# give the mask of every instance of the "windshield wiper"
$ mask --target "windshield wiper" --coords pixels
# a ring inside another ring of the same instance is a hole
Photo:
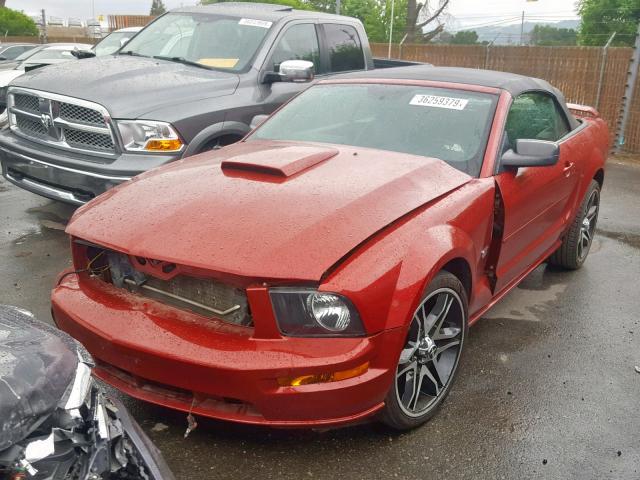
[[[122,51],[118,52],[118,55],[127,55],[131,56],[144,57],[149,58],[147,57],[149,56],[140,54],[131,50],[127,50],[129,51]]]
[[[157,56],[153,56],[153,58],[163,60],[180,63],[187,65],[198,67],[210,70],[213,69],[210,67],[197,62],[186,59],[183,57],[179,57]]]

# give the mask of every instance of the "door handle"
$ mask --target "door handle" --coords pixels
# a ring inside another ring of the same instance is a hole
[[[566,162],[564,167],[563,170],[564,173],[566,177],[569,177],[574,166],[574,162]]]

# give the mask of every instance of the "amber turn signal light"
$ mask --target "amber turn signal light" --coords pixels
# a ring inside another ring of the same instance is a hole
[[[147,143],[144,150],[155,151],[177,151],[181,149],[182,143],[180,139],[150,139]]]
[[[281,386],[296,386],[320,383],[325,383],[348,379],[361,375],[368,371],[369,367],[369,362],[367,362],[351,369],[336,372],[304,375],[295,378],[287,377],[278,378],[278,384]]]

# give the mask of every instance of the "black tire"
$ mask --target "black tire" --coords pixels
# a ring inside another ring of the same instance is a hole
[[[561,246],[549,257],[549,263],[570,270],[575,270],[580,268],[584,263],[591,247],[597,221],[599,211],[600,193],[600,186],[597,181],[592,180],[571,226],[562,241]]]
[[[385,400],[385,406],[379,418],[382,422],[393,429],[403,431],[418,427],[434,416],[449,393],[453,384],[463,349],[468,329],[468,301],[466,291],[458,278],[445,270],[436,275],[425,291],[408,328],[406,344],[400,354],[393,381]],[[433,322],[433,328],[426,328],[428,340],[421,335],[425,325]],[[444,316],[443,321],[437,314],[439,310]],[[458,345],[449,345],[458,340]],[[452,299],[447,308],[448,298]],[[423,374],[423,367],[428,370]],[[456,329],[460,330],[454,337]],[[451,369],[447,376],[445,371]],[[413,356],[409,355],[413,348]]]

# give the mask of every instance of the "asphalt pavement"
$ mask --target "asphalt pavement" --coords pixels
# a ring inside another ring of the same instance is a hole
[[[640,365],[640,163],[620,164],[615,160],[608,165],[596,238],[585,266],[577,272],[566,272],[542,265],[472,328],[454,389],[437,416],[425,426],[401,436],[372,423],[328,431],[266,429],[198,419],[199,426],[186,440],[183,436],[187,423],[184,414],[125,398],[126,404],[166,457],[177,478],[238,479],[358,479],[381,478],[420,479],[440,478],[459,479],[640,479],[640,374],[634,368]],[[74,208],[26,193],[0,179],[0,302],[26,307],[50,323],[49,292],[56,274],[69,264],[69,242],[62,231]]]

